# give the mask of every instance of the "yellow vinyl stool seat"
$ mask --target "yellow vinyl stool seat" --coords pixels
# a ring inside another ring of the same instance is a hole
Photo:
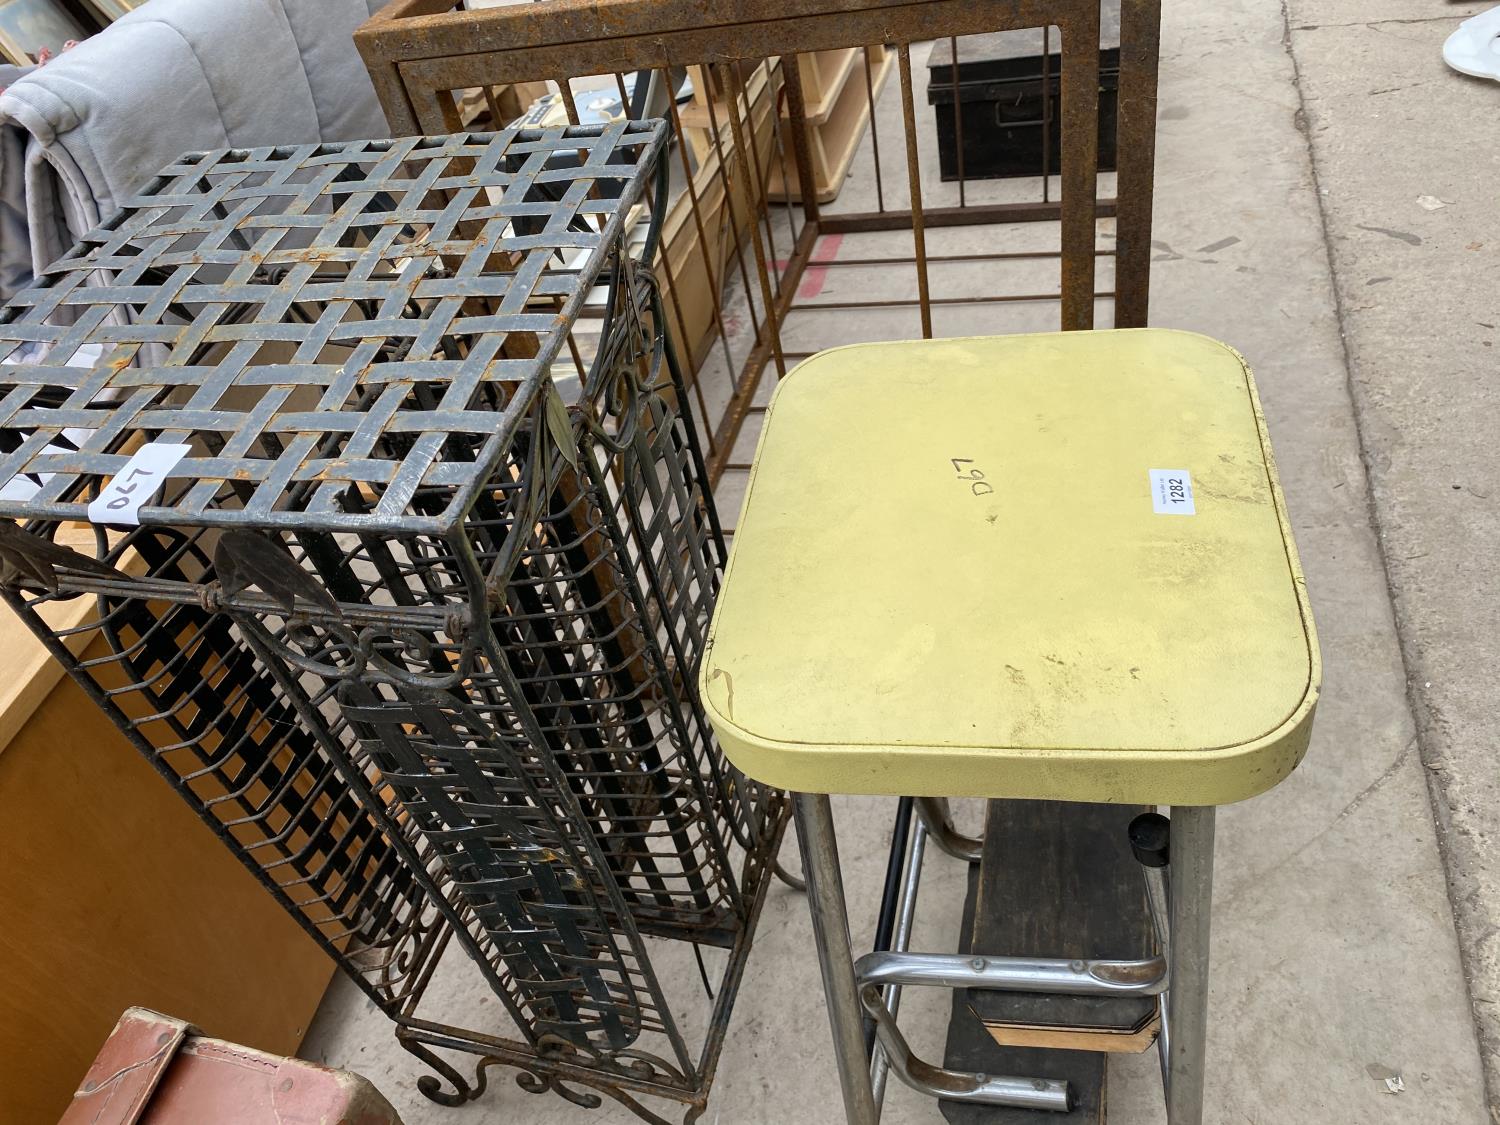
[[[791,790],[847,1123],[878,1125],[884,1061],[911,1088],[948,1100],[1067,1112],[1074,1089],[1063,1079],[950,1070],[917,1060],[894,1019],[894,989],[914,985],[1060,995],[1156,997],[1168,1125],[1203,1125],[1215,806],[1262,793],[1290,774],[1306,751],[1320,680],[1320,654],[1254,381],[1234,350],[1194,333],[1143,329],[861,345],[816,354],[784,379],[770,404],[699,677],[699,696],[730,760],[751,779]],[[919,814],[899,901],[913,904],[924,830],[945,852],[973,862],[983,847],[952,829],[946,796],[1172,807],[1170,819],[1144,811],[1129,826],[1161,948],[1152,957],[1115,960],[983,950],[960,954],[877,949],[854,962],[829,793],[903,796]],[[860,1020],[872,1020],[883,1055],[871,1072]]]
[[[784,378],[768,411],[700,677],[700,695],[729,758],[751,778],[799,792],[992,797],[1201,806],[1238,801],[1269,789],[1292,771],[1306,749],[1321,671],[1311,616],[1254,383],[1242,357],[1222,344],[1188,332],[1143,329],[858,345],[819,353]]]

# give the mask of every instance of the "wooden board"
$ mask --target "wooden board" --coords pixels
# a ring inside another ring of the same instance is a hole
[[[4,1122],[55,1122],[119,1016],[130,1004],[151,1006],[248,1045],[282,1054],[295,1052],[333,971],[333,964],[181,801],[92,701],[64,674],[8,608],[0,605],[0,636],[6,644],[7,691],[0,726],[8,734],[0,754],[0,1120]],[[93,599],[82,598],[48,607],[64,619],[84,619]]]
[[[950,1125],[1103,1125],[1106,1118],[1107,1055],[1093,1051],[1055,1050],[998,1046],[971,1010],[963,990],[954,990],[944,1063],[950,1069],[992,1074],[1065,1080],[1069,1083],[1074,1101],[1072,1109],[1066,1113],[940,1101],[940,1109]],[[971,866],[959,945],[962,953],[972,952],[973,923],[979,878],[977,866]]]
[[[984,858],[981,862],[971,943],[975,950],[994,955],[1129,959],[1152,956],[1157,950],[1141,870],[1130,850],[1126,829],[1143,807],[1055,802],[991,801],[986,814]],[[1079,1049],[1142,1051],[1155,1040],[1156,999],[990,992],[970,989],[967,994],[968,1006],[999,1043],[1058,1046],[1073,1042]]]
[[[4,676],[0,678],[0,754],[4,754],[12,742],[66,674],[61,664],[57,662],[21,619],[0,602],[0,653],[4,654]],[[41,606],[39,613],[49,626],[65,635],[65,643],[75,655],[81,653],[92,633],[83,631],[69,634],[94,614],[95,601],[87,596],[66,600],[50,601]],[[95,530],[92,526],[70,522],[60,525],[54,536],[54,541],[94,558],[98,552]],[[116,564],[129,573],[138,573],[141,568],[134,555]],[[111,542],[115,541],[116,533],[111,532]]]
[[[798,56],[799,72],[801,77],[805,102],[805,118],[809,125],[819,125],[828,119],[857,62],[862,60],[865,48],[852,47],[827,51],[809,52]]]
[[[849,172],[870,119],[871,92],[877,101],[896,58],[895,51],[878,46],[868,49],[871,87],[867,89],[863,72],[864,62],[850,68],[855,74],[847,76],[831,108],[824,110],[818,124],[809,116],[808,134],[812,169],[818,203],[830,203],[837,197]],[[768,197],[774,201],[799,201],[801,196],[795,168],[790,168],[793,178],[790,193],[784,184],[779,166],[771,171]]]

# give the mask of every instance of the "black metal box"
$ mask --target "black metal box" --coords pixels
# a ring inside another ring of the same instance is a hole
[[[928,103],[934,107],[942,181],[960,179],[958,138],[962,138],[962,178],[983,179],[1061,173],[1061,126],[1060,103],[1061,42],[1059,33],[1038,28],[936,41],[928,57]],[[1119,0],[1107,0],[1102,6],[1099,111],[1099,170],[1115,170],[1119,63]],[[955,121],[954,102],[961,108]],[[954,42],[958,55],[955,74]]]

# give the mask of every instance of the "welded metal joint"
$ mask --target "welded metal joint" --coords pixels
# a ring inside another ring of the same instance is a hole
[[[962,834],[955,828],[947,798],[937,797],[919,797],[914,799],[916,811],[928,833],[938,848],[951,857],[976,864],[982,858],[983,840]]]
[[[878,985],[862,983],[859,992],[861,1006],[875,1021],[878,1036],[891,1070],[908,1086],[926,1095],[947,1100],[1063,1112],[1071,1109],[1071,1091],[1066,1081],[954,1071],[928,1063],[914,1054],[900,1030],[895,1018],[885,1007]]]

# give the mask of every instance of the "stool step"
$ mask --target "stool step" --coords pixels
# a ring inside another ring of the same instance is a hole
[[[955,990],[952,995],[952,1010],[948,1031],[944,1065],[953,1070],[1065,1080],[1070,1084],[1074,1107],[1066,1114],[941,1100],[939,1106],[949,1125],[1105,1125],[1106,1054],[1084,1050],[1059,1050],[998,1046],[987,1027],[973,1014],[965,991]],[[979,867],[971,866],[959,950],[972,953],[976,893],[979,883]]]
[[[983,855],[979,865],[972,922],[965,924],[966,948],[993,955],[1131,959],[1152,956],[1157,950],[1141,870],[1131,851],[1127,828],[1143,807],[1042,801],[990,801],[987,809]],[[965,997],[969,1009],[999,1045],[1127,1052],[1143,1051],[1154,1042],[1157,1031],[1156,1001],[1151,997],[1089,997],[969,990]]]

